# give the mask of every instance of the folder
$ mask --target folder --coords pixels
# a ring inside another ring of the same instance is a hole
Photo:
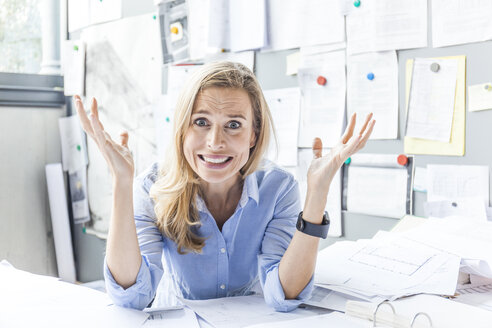
[[[475,328],[492,326],[492,312],[476,307],[454,301],[443,297],[432,295],[421,294],[415,296],[407,297],[391,302],[385,301],[381,303],[374,303],[354,301],[347,301],[345,314],[363,319],[373,321],[373,324],[378,326],[399,327],[403,328],[412,327],[418,328],[425,327],[429,327],[440,328],[438,327],[451,328],[473,327]]]

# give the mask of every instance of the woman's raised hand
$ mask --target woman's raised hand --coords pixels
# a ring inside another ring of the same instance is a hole
[[[330,184],[341,165],[352,155],[364,147],[372,132],[376,121],[372,119],[372,113],[367,116],[365,121],[358,134],[354,135],[354,131],[356,122],[356,114],[354,113],[351,117],[348,125],[343,135],[336,145],[331,149],[330,153],[324,156],[322,154],[322,140],[316,137],[313,142],[313,159],[309,168],[307,177],[308,187],[308,192],[313,192],[326,200]]]
[[[109,167],[113,177],[113,179],[129,181],[133,179],[134,169],[134,164],[132,155],[128,147],[128,141],[129,137],[128,132],[125,131],[120,134],[120,144],[116,143],[105,130],[99,119],[97,107],[97,102],[95,98],[92,99],[91,108],[89,118],[87,115],[80,97],[76,94],[75,99],[75,103],[78,115],[84,130],[97,144]]]

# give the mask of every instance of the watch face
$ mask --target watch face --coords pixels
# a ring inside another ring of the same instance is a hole
[[[299,216],[296,226],[297,230],[302,231],[303,231],[304,227],[304,222],[302,218],[300,217]]]

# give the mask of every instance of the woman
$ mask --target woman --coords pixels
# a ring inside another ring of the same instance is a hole
[[[319,238],[327,235],[327,221],[323,214],[330,184],[336,172],[347,158],[364,146],[376,123],[368,116],[360,132],[353,136],[356,118],[353,114],[345,132],[337,146],[327,156],[323,156],[321,139],[315,139],[313,146],[314,157],[308,172],[308,187],[304,210],[301,214],[298,184],[289,173],[262,159],[270,139],[271,117],[259,85],[253,73],[242,64],[223,62],[205,65],[192,76],[183,90],[177,103],[173,130],[175,138],[170,155],[162,166],[155,165],[134,179],[134,165],[128,146],[128,133],[123,132],[119,145],[107,134],[98,118],[97,103],[92,101],[90,119],[86,114],[79,96],[75,96],[78,115],[87,134],[93,138],[107,161],[113,177],[113,207],[108,237],[104,271],[108,293],[117,305],[142,309],[151,303],[164,273],[169,292],[188,299],[201,299],[250,294],[254,284],[259,280],[267,303],[279,311],[290,311],[310,296]]]

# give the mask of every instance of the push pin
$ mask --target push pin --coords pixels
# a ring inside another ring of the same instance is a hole
[[[375,76],[374,73],[371,72],[367,74],[367,79],[371,81],[374,80]]]
[[[172,26],[171,29],[171,33],[174,34],[178,34],[179,31],[177,27],[176,26]]]
[[[431,71],[437,73],[439,71],[440,67],[441,66],[437,63],[432,63],[430,67]]]
[[[350,157],[346,159],[344,163],[344,164],[349,165],[351,162],[351,157]]]
[[[492,91],[492,85],[488,84],[484,86],[484,89],[488,91]]]
[[[318,84],[322,86],[326,85],[327,81],[325,77],[323,76],[318,76],[317,81]]]
[[[73,49],[76,51],[80,50],[78,49],[80,48],[76,45],[74,45]]]
[[[399,165],[406,166],[408,162],[408,157],[405,155],[401,154],[397,157],[397,161]]]
[[[361,3],[361,1],[359,0],[355,0],[353,4],[356,8],[360,7]]]

